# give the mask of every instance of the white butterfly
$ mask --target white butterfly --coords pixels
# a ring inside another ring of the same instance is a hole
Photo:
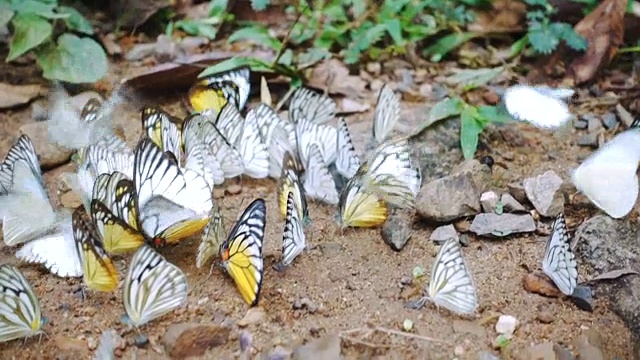
[[[304,119],[316,124],[322,124],[327,122],[334,118],[336,110],[336,104],[332,99],[307,88],[299,88],[293,92],[289,107],[289,117],[291,122],[295,124],[301,119]]]
[[[255,108],[255,113],[259,126],[261,137],[269,152],[269,175],[273,178],[277,178],[280,176],[283,159],[286,152],[293,154],[295,149],[290,142],[290,135],[293,134],[295,140],[295,127],[290,123],[280,118],[274,110],[266,104],[261,103]]]
[[[325,163],[330,164],[336,160],[337,154],[337,130],[335,127],[327,125],[319,125],[304,118],[299,118],[296,124],[296,132],[299,156],[303,164],[308,163],[308,156],[309,146],[314,143],[318,145],[325,162]]]
[[[41,314],[41,308],[37,297],[31,286],[20,271],[16,267],[3,263],[0,267],[0,342],[4,342],[20,338],[33,336],[41,333],[42,326],[46,323],[46,319]]]
[[[10,148],[5,158],[0,166],[0,195],[8,193],[12,187],[13,179],[13,171],[15,163],[19,161],[25,162],[30,168],[37,178],[41,179],[42,176],[37,155],[33,144],[27,135],[21,135],[15,143]]]
[[[186,302],[188,291],[187,278],[181,269],[170,263],[148,245],[144,245],[137,250],[132,259],[124,285],[123,294],[123,299],[126,315],[124,322],[137,328],[173,310]]]
[[[269,161],[269,152],[265,144],[261,139],[258,121],[253,110],[249,110],[245,119],[243,132],[240,140],[236,147],[239,149],[243,160],[244,170],[244,174],[256,179],[268,177],[269,173],[270,162]]]
[[[222,184],[225,179],[221,165],[211,150],[211,147],[202,141],[201,130],[205,121],[207,121],[205,117],[195,115],[185,121],[182,133],[182,139],[185,149],[186,159],[185,168],[197,172],[204,177],[211,188],[215,185]]]
[[[163,152],[169,152],[174,155],[178,164],[180,164],[181,158],[181,134],[176,124],[171,121],[171,115],[170,115],[161,109],[156,107],[145,107],[142,112],[143,131],[145,131],[148,138],[152,140]]]
[[[210,122],[204,122],[201,126],[201,134],[203,143],[209,145],[211,153],[213,154],[219,162],[220,166],[225,178],[232,178],[240,175],[244,172],[244,167],[241,154],[233,145],[229,143],[227,139],[222,135],[214,124]]]
[[[343,176],[348,179],[352,178],[356,173],[361,164],[360,160],[352,143],[351,137],[346,122],[344,118],[339,118],[338,122],[337,141],[337,157],[335,162],[337,171]]]
[[[577,286],[578,271],[575,256],[570,248],[570,239],[568,234],[564,216],[562,213],[557,216],[553,226],[553,231],[545,247],[545,254],[542,263],[543,272],[550,277],[563,294],[567,295],[571,295]]]
[[[288,143],[295,151],[296,145],[297,147],[296,140],[295,125],[289,121],[280,117],[273,108],[268,105],[260,102],[256,107],[255,110],[260,126],[260,130],[263,135],[269,137],[269,130],[275,127],[280,127],[284,129],[287,135]]]
[[[238,109],[232,103],[227,103],[218,115],[214,123],[219,131],[233,146],[237,146],[240,140],[244,130],[244,124],[245,120],[240,113]],[[207,116],[212,117],[211,111],[206,111],[202,113]]]
[[[279,270],[291,264],[296,257],[302,253],[306,245],[305,236],[302,223],[299,214],[302,210],[296,209],[297,205],[292,192],[289,192],[287,198],[287,215],[283,235],[283,239],[282,258],[280,263]]]
[[[304,177],[304,181],[303,185],[305,190],[306,195],[314,199],[333,205],[338,204],[339,200],[339,195],[336,189],[334,180],[322,156],[322,153],[319,147],[315,143],[309,144],[308,156],[308,160]]]
[[[568,121],[572,116],[564,99],[573,95],[572,90],[564,89],[553,89],[546,87],[540,88],[532,87],[525,85],[516,85],[507,89],[503,95],[504,103],[509,114],[516,119],[522,121],[527,121],[538,127],[545,128],[556,128],[560,127]]]
[[[635,121],[630,129],[617,135],[585,160],[573,171],[571,179],[576,188],[584,194],[597,206],[613,218],[620,218],[625,216],[632,210],[636,203],[639,190],[637,172],[640,155],[640,129]]]
[[[458,314],[473,314],[478,306],[478,303],[475,286],[463,257],[458,239],[450,239],[441,246],[431,273],[430,283],[428,289],[428,296],[438,307],[441,306],[449,310]]]
[[[399,117],[400,109],[400,102],[398,97],[386,83],[381,89],[378,98],[375,113],[373,127],[373,138],[376,144],[379,144],[385,141],[389,136]]]
[[[196,267],[201,268],[206,263],[208,259],[215,255],[217,257],[219,254],[221,245],[226,240],[226,234],[224,227],[223,217],[218,206],[214,205],[211,212],[209,221],[203,233],[196,257]]]

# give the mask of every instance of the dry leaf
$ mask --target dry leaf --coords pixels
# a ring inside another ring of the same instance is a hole
[[[46,93],[46,89],[39,85],[12,85],[4,83],[0,83],[0,109],[11,108],[17,106],[26,104],[32,100]]]
[[[526,11],[526,5],[522,2],[510,0],[499,0],[491,2],[492,9],[486,10],[482,10],[476,11],[475,21],[467,26],[467,31],[478,32],[494,32],[498,33],[511,32],[519,32],[524,30]]]
[[[261,79],[261,90],[260,94],[261,98],[261,102],[267,105],[272,106],[272,97],[269,89],[268,84],[264,76],[262,76]]]
[[[525,275],[522,280],[524,288],[528,291],[533,293],[537,293],[545,296],[552,297],[558,297],[562,295],[562,294],[552,281],[545,275],[541,273],[536,272]]]
[[[629,268],[625,268],[623,269],[619,269],[607,272],[603,274],[597,276],[589,281],[590,282],[606,280],[614,280],[621,277],[628,275],[640,275],[640,272],[637,271]]]

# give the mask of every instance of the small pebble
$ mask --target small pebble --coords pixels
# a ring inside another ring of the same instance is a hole
[[[406,332],[411,332],[413,329],[414,324],[413,321],[409,319],[405,319],[403,323],[403,330]]]
[[[463,346],[459,345],[454,348],[454,355],[457,356],[462,356],[464,353],[465,352]]]
[[[598,144],[598,134],[596,133],[589,133],[578,138],[577,143],[578,145],[583,146],[588,146],[592,147],[597,148]]]
[[[147,347],[149,343],[149,338],[146,336],[141,334],[135,337],[135,346],[139,348],[145,348]]]
[[[544,324],[548,324],[552,323],[555,319],[554,315],[548,310],[546,309],[542,309],[544,310],[539,311],[537,315],[537,320]]]
[[[231,184],[233,185],[229,185],[226,189],[226,193],[230,195],[236,195],[242,192],[242,187],[238,184]]]
[[[505,338],[510,339],[515,331],[518,324],[518,320],[514,317],[510,315],[501,315],[498,320],[495,327],[497,333],[505,336]]]
[[[618,120],[616,116],[613,112],[606,112],[602,117],[602,122],[606,129],[610,129],[614,128],[617,124]]]
[[[412,278],[407,276],[403,276],[400,280],[401,285],[406,286],[411,285],[413,280],[412,279]]]
[[[86,340],[88,349],[93,351],[94,350],[97,348],[97,343],[95,339],[91,337],[88,337]]]
[[[588,132],[591,133],[595,133],[599,132],[602,128],[602,121],[598,118],[595,117],[588,120]]]
[[[586,129],[588,125],[588,122],[582,119],[577,119],[575,120],[574,121],[574,128],[582,130],[582,129]]]

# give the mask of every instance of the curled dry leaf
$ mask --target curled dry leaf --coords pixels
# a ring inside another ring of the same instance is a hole
[[[588,45],[587,51],[581,56],[575,58],[568,69],[569,76],[573,78],[576,84],[580,84],[588,81],[592,79],[599,69],[608,64],[617,52],[619,47],[623,40],[624,30],[624,23],[623,23],[627,2],[626,0],[605,0],[599,6],[576,25],[573,29],[579,34],[586,38]]]
[[[614,280],[621,277],[628,275],[640,275],[640,272],[637,271],[633,269],[627,268],[623,268],[625,269],[621,269],[613,270],[597,276],[590,280],[590,282],[600,281],[605,280]]]
[[[535,293],[550,297],[560,297],[562,294],[552,281],[545,275],[541,273],[536,272],[527,274],[523,278],[523,285],[525,289],[529,292]]]
[[[40,96],[46,94],[46,89],[39,85],[12,85],[4,83],[0,83],[0,109],[11,108],[16,106],[23,105]]]

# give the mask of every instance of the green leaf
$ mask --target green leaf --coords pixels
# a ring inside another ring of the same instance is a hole
[[[38,63],[43,70],[43,76],[48,79],[57,80],[73,83],[92,83],[98,81],[106,74],[108,65],[106,55],[100,44],[90,38],[86,37],[81,38],[73,34],[65,33],[59,37],[55,48],[52,44],[41,49],[36,54]]]
[[[423,52],[423,56],[430,56],[430,61],[435,62],[441,61],[443,57],[451,51],[462,45],[468,41],[479,36],[479,33],[464,32],[462,33],[455,33],[445,36],[441,38],[434,44],[426,48]]]
[[[15,11],[12,10],[10,6],[7,2],[0,2],[0,26],[6,26],[11,19],[15,15]]]
[[[479,135],[483,129],[482,124],[476,120],[477,112],[476,108],[472,106],[469,106],[462,112],[461,117],[460,144],[465,159],[472,159],[477,149]]]
[[[217,33],[217,28],[207,23],[205,23],[199,20],[185,19],[175,22],[175,27],[182,30],[191,35],[202,36],[212,40],[216,39]]]
[[[290,49],[286,49],[282,54],[279,59],[278,62],[279,64],[287,66],[291,66],[293,62],[293,57],[294,55],[292,50]]]
[[[208,14],[210,18],[211,17],[216,17],[220,18],[224,16],[228,7],[228,0],[211,0]]]
[[[331,53],[323,49],[317,48],[311,48],[306,51],[298,55],[297,59],[297,63],[300,68],[306,67],[314,64],[323,60],[331,58]]]
[[[402,25],[400,21],[396,18],[386,20],[384,24],[387,32],[391,37],[396,45],[404,44],[404,40],[402,34]]]
[[[587,49],[588,43],[586,39],[575,32],[572,26],[566,23],[553,23],[550,27],[552,32],[559,38],[565,41],[567,45],[575,50],[579,51],[583,51]]]
[[[477,107],[477,115],[476,119],[484,123],[505,123],[513,121],[512,117],[500,111],[499,111],[498,107],[494,106],[488,106],[485,105]]]
[[[458,98],[448,98],[448,97],[441,100],[433,106],[430,110],[427,118],[425,122],[420,125],[413,133],[415,135],[420,133],[435,123],[441,120],[454,116],[460,115],[464,109],[466,105],[462,99]]]
[[[32,0],[12,0],[11,3],[12,8],[16,13],[21,14],[31,14],[40,16],[49,19],[60,19],[65,18],[69,16],[68,14],[64,14],[56,13],[54,10],[57,4],[53,2],[48,3],[44,1]]]
[[[230,58],[217,64],[211,66],[207,68],[202,72],[198,76],[199,78],[208,76],[214,74],[227,71],[241,66],[249,66],[252,71],[270,73],[274,72],[269,62],[257,58],[251,57],[233,57],[235,58]]]
[[[463,85],[464,90],[468,90],[485,85],[504,71],[504,67],[500,66],[501,67],[491,68],[471,69],[455,70],[454,74],[446,78],[446,83],[452,85]]]
[[[265,45],[276,51],[279,51],[282,45],[281,42],[270,34],[267,28],[256,25],[252,26],[241,28],[230,35],[227,41],[230,44],[237,41],[250,41],[258,45]]]
[[[559,43],[559,39],[551,30],[549,26],[541,26],[543,25],[538,23],[534,23],[529,27],[528,38],[530,43],[535,51],[539,53],[547,55],[552,53],[557,47]]]
[[[262,11],[265,10],[270,3],[270,0],[251,0],[251,6],[254,10],[258,11]]]
[[[91,23],[78,11],[71,7],[63,6],[59,6],[58,11],[62,14],[66,14],[69,16],[64,19],[66,25],[70,30],[80,32],[89,35],[93,35],[94,33]]]
[[[20,14],[20,13],[14,17],[11,22],[13,26],[13,35],[10,46],[10,50],[8,55],[6,61],[11,61],[22,55],[28,51],[36,47],[49,39],[52,33],[53,29],[52,25],[45,19],[37,15],[29,13],[27,14]]]
[[[510,50],[508,57],[508,59],[510,59],[518,55],[522,52],[524,48],[529,42],[528,36],[526,35],[521,38],[511,45]]]

